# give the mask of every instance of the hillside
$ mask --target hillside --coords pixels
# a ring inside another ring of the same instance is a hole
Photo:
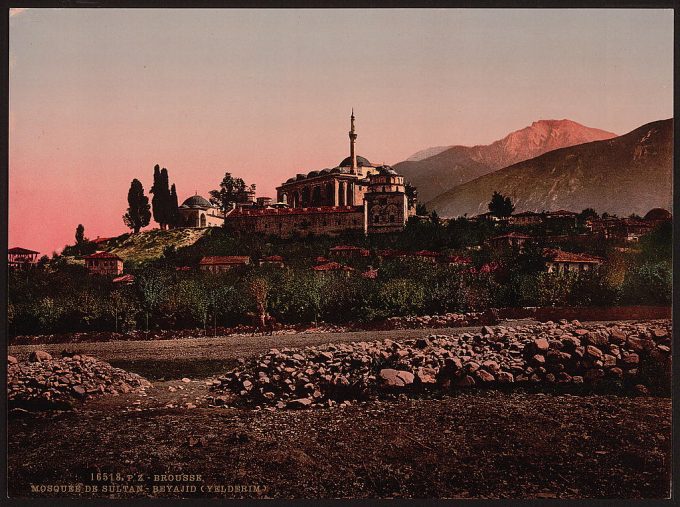
[[[178,228],[178,229],[163,231],[156,229],[141,232],[137,234],[125,234],[109,241],[105,246],[104,250],[117,254],[125,261],[131,261],[136,262],[147,261],[161,257],[165,248],[169,246],[173,246],[177,248],[188,246],[193,244],[204,235],[209,229]]]
[[[565,120],[540,120],[525,128],[511,133],[502,139],[489,145],[467,146],[438,147],[428,148],[413,155],[406,161],[395,164],[394,168],[406,177],[418,190],[419,202],[427,202],[440,194],[457,186],[499,169],[540,155],[553,150],[593,141],[614,138],[616,134],[598,129],[587,127],[573,121]]]
[[[672,177],[673,119],[668,119],[648,124],[620,137],[559,149],[488,174],[449,190],[428,203],[428,208],[436,210],[441,216],[450,217],[466,214],[473,215],[488,211],[487,205],[493,192],[498,191],[512,197],[517,212],[566,209],[579,211],[590,206],[600,213],[605,211],[622,215],[633,213],[643,214],[655,207],[672,208]]]

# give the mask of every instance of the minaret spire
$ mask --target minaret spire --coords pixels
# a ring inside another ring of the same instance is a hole
[[[351,120],[351,128],[349,133],[350,145],[350,155],[351,161],[350,172],[355,173],[358,168],[355,149],[355,143],[357,136],[355,129],[355,118],[353,109],[352,107]]]

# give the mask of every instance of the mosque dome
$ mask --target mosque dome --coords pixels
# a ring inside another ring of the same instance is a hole
[[[212,207],[211,203],[203,197],[199,195],[195,195],[190,197],[183,202],[182,206],[191,207]]]
[[[360,167],[373,167],[373,163],[372,165],[366,158],[360,156],[356,156],[357,164]],[[346,157],[339,165],[339,167],[351,167],[351,161],[352,163],[351,157]]]

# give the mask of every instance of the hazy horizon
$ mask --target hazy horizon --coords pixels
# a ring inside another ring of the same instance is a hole
[[[148,195],[155,163],[167,168],[182,201],[196,192],[206,197],[227,171],[257,185],[258,195],[275,196],[274,188],[296,173],[336,166],[348,153],[349,112],[354,107],[357,120],[357,152],[373,162],[393,164],[432,146],[488,144],[541,119],[566,119],[622,135],[646,123],[673,117],[673,10],[658,10],[345,9],[341,10],[79,9],[24,9],[10,15],[10,97],[9,246],[21,246],[49,254],[74,241],[75,226],[82,223],[89,238],[117,235],[127,231],[122,222],[130,180],[140,178]]]

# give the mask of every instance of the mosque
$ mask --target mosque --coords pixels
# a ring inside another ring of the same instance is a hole
[[[179,207],[184,227],[204,227],[224,225],[235,233],[255,233],[285,237],[296,235],[322,234],[335,235],[351,230],[367,233],[393,232],[403,229],[408,217],[415,213],[415,202],[409,203],[403,176],[396,173],[390,166],[373,164],[365,158],[356,154],[356,141],[355,118],[353,110],[350,119],[349,144],[349,156],[340,162],[336,167],[313,171],[291,177],[277,188],[277,203],[271,204],[267,199],[261,198],[237,207],[229,211],[222,217],[213,205],[200,196],[192,196]]]

